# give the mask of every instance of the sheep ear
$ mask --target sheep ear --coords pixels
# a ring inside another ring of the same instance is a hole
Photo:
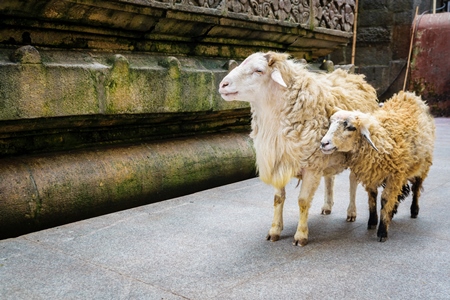
[[[268,52],[265,56],[264,54],[264,58],[266,58],[268,65],[268,66],[272,66],[275,61],[273,55],[272,55],[273,53],[272,52]]]
[[[370,133],[366,127],[364,126],[362,126],[361,129],[361,134],[372,147],[378,152],[379,152],[379,151],[370,138]]]
[[[276,82],[282,86],[287,87],[287,86],[281,75],[280,71],[276,69],[271,73],[271,78]]]

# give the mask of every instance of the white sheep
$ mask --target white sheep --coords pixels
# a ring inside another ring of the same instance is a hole
[[[380,242],[387,240],[389,224],[398,204],[398,198],[409,192],[407,185],[409,180],[412,184],[413,200],[410,210],[412,218],[416,218],[419,211],[418,201],[422,184],[428,173],[432,163],[435,135],[434,118],[430,115],[428,106],[417,96],[413,93],[407,92],[399,92],[386,102],[382,108],[370,114],[354,111],[338,110],[331,118],[330,128],[321,141],[322,152],[328,154],[339,152],[349,154],[348,166],[372,196],[368,198],[370,215],[368,229],[375,227],[378,220],[376,209],[377,187],[384,186],[381,198],[381,204],[380,221],[377,233]]]
[[[366,83],[362,75],[349,74],[341,69],[329,74],[310,72],[305,68],[305,64],[297,63],[286,54],[270,52],[267,53],[254,53],[247,58],[221,81],[219,91],[223,99],[229,101],[237,100],[250,102],[252,110],[252,134],[256,155],[256,162],[261,180],[275,188],[273,221],[267,239],[273,241],[279,240],[283,226],[283,207],[285,199],[285,187],[292,177],[296,177],[302,180],[298,201],[300,212],[299,222],[294,238],[294,245],[306,245],[308,241],[308,229],[307,222],[310,204],[322,176],[325,177],[326,194],[325,203],[322,209],[323,213],[329,213],[333,204],[333,185],[334,175],[343,171],[346,154],[340,153],[328,156],[319,151],[317,146],[328,128],[329,120],[335,106],[366,111],[372,111],[378,108],[375,89]],[[356,208],[354,202],[357,180],[351,175],[350,205],[348,211],[348,220],[353,222],[356,215]]]

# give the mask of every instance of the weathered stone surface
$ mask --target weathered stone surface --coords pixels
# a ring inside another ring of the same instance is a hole
[[[0,122],[0,157],[14,156],[26,154],[61,151],[69,151],[74,149],[100,147],[106,145],[128,144],[198,135],[221,132],[250,132],[250,108],[242,108],[242,109],[201,112],[138,114],[104,115],[91,115],[50,118],[39,118],[4,121]]]
[[[19,234],[135,206],[154,202],[220,185],[250,178],[255,175],[254,163],[255,159],[250,140],[247,134],[230,133],[192,138],[124,146],[120,146],[59,153],[55,155],[39,155],[15,158],[0,159],[0,227],[0,238],[10,237]]]
[[[389,29],[385,27],[367,27],[365,28],[361,28],[358,33],[357,38],[357,42],[360,43],[374,43],[372,44],[381,43],[386,43],[390,42],[391,38],[391,33]]]
[[[11,55],[11,61],[23,64],[37,64],[41,63],[41,58],[39,53],[36,48],[33,47],[29,45],[28,46],[24,46],[19,48],[12,54]]]
[[[95,58],[86,53],[77,54],[68,59],[61,57],[61,53],[50,51],[41,51],[43,62],[32,64],[14,63],[0,60],[0,88],[3,96],[0,100],[0,120],[10,120],[28,118],[105,114],[123,114],[212,111],[249,107],[246,103],[222,101],[217,91],[220,80],[227,73],[226,60],[208,60],[159,56],[134,55],[129,53],[125,55],[117,54],[97,53]],[[2,57],[8,57],[7,53]]]
[[[68,115],[95,114],[100,113],[99,104],[96,92],[96,83],[89,69],[84,66],[72,66],[68,65],[52,66],[46,66],[42,64],[18,64],[0,63],[0,90],[3,96],[0,100],[0,120],[8,120],[25,118],[52,117]]]
[[[359,3],[360,12],[363,12],[367,10],[386,9],[392,1],[388,0],[371,0],[367,1],[361,0]]]
[[[383,9],[375,9],[368,11],[364,15],[364,17],[359,19],[358,27],[360,28],[385,26],[392,23],[393,19],[393,13],[391,12],[386,8],[381,8]]]
[[[122,51],[141,51],[179,55],[242,58],[257,50],[270,50],[287,51],[298,57],[312,59],[331,52],[349,41],[354,20],[354,1],[334,1],[325,5],[317,0],[313,0],[313,7],[309,7],[310,1],[277,0],[276,2],[265,0],[256,3],[249,0],[237,1],[201,1],[197,2],[177,1],[103,1],[95,1],[91,0],[80,2],[53,0],[42,4],[38,1],[25,3],[7,0],[0,3],[0,24],[5,25],[0,30],[0,43],[7,46],[29,44],[36,46]],[[299,36],[306,40],[317,40],[321,45],[293,44]]]

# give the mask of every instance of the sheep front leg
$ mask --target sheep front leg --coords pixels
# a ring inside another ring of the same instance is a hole
[[[303,176],[298,202],[299,208],[299,221],[296,233],[294,237],[294,245],[305,246],[308,242],[308,225],[307,225],[309,209],[311,204],[312,199],[320,183],[321,175],[311,170],[305,170]]]
[[[349,190],[350,194],[350,198],[349,205],[347,211],[347,217],[346,221],[349,222],[355,222],[357,214],[356,209],[356,192],[358,183],[357,180],[356,175],[352,172],[350,172],[349,178],[350,184],[350,188]]]
[[[284,187],[280,189],[276,189],[274,197],[274,213],[272,225],[266,238],[266,239],[271,241],[273,242],[279,240],[281,232],[283,229],[283,210],[285,199],[285,189]]]
[[[324,176],[325,188],[324,205],[323,203],[321,214],[325,215],[329,215],[331,212],[334,202],[334,197],[333,193],[334,189],[334,183],[335,175],[331,175],[329,176]]]

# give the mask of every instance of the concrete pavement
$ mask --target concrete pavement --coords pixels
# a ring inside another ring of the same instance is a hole
[[[450,200],[450,119],[438,118],[434,162],[428,178],[424,181],[424,191],[420,200],[420,212],[417,219],[411,219],[409,211],[411,195],[401,204],[390,228],[388,241],[384,243],[377,242],[376,230],[367,231],[368,209],[365,192],[359,186],[357,197],[358,216],[355,223],[345,222],[348,199],[348,172],[337,177],[335,188],[335,204],[331,215],[323,216],[320,211],[323,200],[323,183],[319,188],[310,211],[309,224],[310,236],[308,246],[295,248],[292,243],[298,220],[296,181],[292,181],[287,188],[287,199],[284,212],[285,228],[279,241],[271,242],[264,240],[272,220],[272,188],[262,183],[256,178],[153,204],[148,205],[0,241],[0,299],[345,299],[450,299]]]

